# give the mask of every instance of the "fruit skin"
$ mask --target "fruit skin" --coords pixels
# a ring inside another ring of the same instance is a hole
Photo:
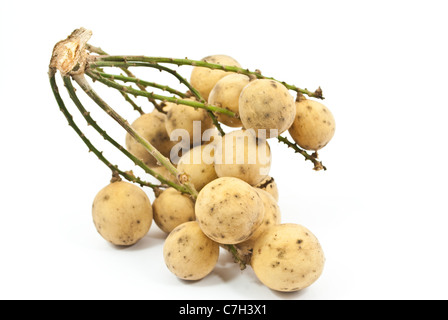
[[[135,185],[124,181],[118,181],[110,184],[102,189],[96,196],[93,202],[92,211],[93,220],[96,228],[100,235],[106,240],[115,245],[122,246],[127,246],[135,244],[148,233],[152,224],[153,214],[151,203],[147,195],[142,189]]]
[[[194,203],[192,199],[173,188],[168,188],[161,193],[154,201],[152,206],[153,208],[153,213],[154,221],[159,228],[166,233],[170,233],[174,229],[181,224],[186,222],[195,220]]]
[[[321,246],[317,238],[306,228],[300,225],[288,223],[271,227],[260,236],[255,242],[251,261],[251,265],[256,275],[261,282],[268,287],[273,290],[285,292],[299,291],[313,284],[322,274],[325,262],[324,254]]]
[[[309,150],[316,151],[321,149],[327,145],[333,137],[335,133],[335,120],[333,115],[327,107],[318,101],[304,99],[295,103],[296,107],[296,116],[292,126],[288,129],[291,136],[298,145],[304,149]]]
[[[165,125],[166,131],[169,137],[171,137],[174,130],[179,129],[185,130],[188,134],[190,147],[194,143],[195,133],[199,136],[197,138],[200,143],[201,141],[204,131],[215,128],[212,120],[205,109],[198,108],[196,109],[190,106],[179,104],[167,103],[165,108],[167,111]],[[199,130],[194,130],[195,126],[195,122],[199,122],[196,125]]]
[[[214,159],[214,149],[207,145],[202,145],[191,149],[180,158],[177,168],[179,171],[188,175],[191,183],[195,186],[196,190],[199,191],[206,185],[218,177],[215,170]]]
[[[263,201],[255,189],[245,182],[239,179],[231,177],[223,177],[215,180],[206,185],[200,192],[196,201],[195,210],[197,220],[203,232],[211,239],[221,244],[235,244],[240,243],[250,238],[263,221],[264,215],[264,208]]]
[[[166,131],[165,124],[166,116],[162,113],[155,110],[152,112],[141,116],[132,123],[132,127],[135,131],[149,142],[163,155],[169,158],[171,150],[174,146],[175,142],[171,141],[169,136]],[[151,167],[158,167],[157,160],[139,143],[127,132],[126,139],[126,149],[135,156],[145,162],[145,164]]]
[[[239,117],[239,99],[241,92],[245,86],[249,84],[250,80],[248,76],[240,74],[231,74],[224,77],[218,81],[210,93],[208,101],[210,105],[220,107],[236,113],[236,117],[231,117],[220,113],[216,113],[218,121],[230,127],[242,127],[243,125]]]
[[[274,179],[270,176],[267,176],[265,179],[255,186],[255,187],[266,191],[274,197],[277,202],[279,201],[279,192],[277,184]]]
[[[270,147],[267,141],[258,139],[248,130],[236,130],[225,135],[221,140],[217,141],[215,156],[215,168],[216,172],[219,177],[234,177],[242,180],[253,186],[256,185],[266,178],[269,173],[271,166],[271,154]]]
[[[268,79],[257,79],[249,83],[242,91],[239,100],[239,112],[242,123],[245,129],[253,129],[257,137],[270,139],[276,137],[289,129],[293,122],[296,114],[296,109],[293,96],[289,92],[287,88],[282,84],[276,81]]]
[[[199,280],[205,277],[212,272],[219,258],[219,245],[204,235],[196,221],[192,221],[181,224],[171,232],[165,241],[163,252],[164,260],[169,270],[179,278],[185,280]]]
[[[203,98],[208,101],[209,95],[211,91],[218,81],[230,73],[222,70],[206,68],[204,67],[194,67],[191,74],[190,79],[190,84],[197,90],[198,90],[202,97]],[[210,63],[217,64],[226,66],[230,66],[241,67],[241,65],[233,58],[227,55],[212,55],[204,58],[201,60]]]
[[[261,198],[262,198],[265,210],[264,216],[263,220],[261,224],[249,239],[237,245],[238,249],[243,250],[243,252],[248,252],[252,251],[255,243],[260,236],[269,228],[273,226],[277,225],[281,223],[281,213],[280,208],[275,198],[270,194],[266,191],[261,189],[256,189]]]

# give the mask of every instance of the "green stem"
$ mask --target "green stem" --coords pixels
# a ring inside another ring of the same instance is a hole
[[[196,98],[199,102],[205,103],[205,98],[204,100],[198,90],[195,89],[186,79],[179,75],[176,71],[166,67],[158,65],[159,64],[147,64],[143,66],[146,66],[156,68],[162,71],[166,71],[172,74],[178,78],[180,82],[186,86],[189,90]],[[216,116],[213,112],[209,111],[208,112],[208,113],[213,123],[220,133],[221,137],[225,135],[224,129],[223,131],[221,124],[218,121]],[[90,67],[96,67],[98,64],[101,65],[101,61],[95,64],[91,64]],[[106,61],[102,63],[111,64],[108,66],[115,66],[113,61],[112,63]],[[139,80],[134,78],[133,81],[137,80]]]
[[[125,82],[129,82],[137,84],[140,87],[152,87],[160,89],[164,91],[166,91],[182,98],[186,98],[186,94],[181,92],[166,85],[162,85],[158,84],[158,83],[145,81],[134,77],[130,77],[121,75],[116,75],[108,74],[104,72],[95,72],[99,75],[105,78],[107,78],[113,80],[117,80]]]
[[[196,97],[200,97],[199,93],[196,89],[192,87],[190,83],[175,70],[172,69],[165,66],[143,62],[130,63],[124,62],[102,61],[94,61],[89,63],[89,68],[94,69],[106,67],[114,68],[116,67],[120,68],[139,67],[147,67],[156,69],[160,71],[164,71],[169,73],[178,79],[180,83],[185,85]]]
[[[179,178],[181,175],[179,171],[174,166],[169,159],[164,156],[150,143],[136,132],[131,126],[128,121],[124,119],[103,100],[91,87],[83,75],[73,75],[72,77],[90,98],[118,123],[139,143],[157,160],[160,165],[164,166],[170,173]],[[188,180],[184,183],[182,183],[186,190],[192,197],[197,198],[198,193],[192,184]]]
[[[151,97],[158,100],[191,106],[191,107],[204,109],[208,111],[214,112],[218,112],[232,117],[236,114],[226,109],[208,105],[208,104],[196,101],[190,100],[180,99],[173,97],[169,97],[147,92],[141,91],[128,86],[123,86],[117,83],[107,79],[103,77],[96,71],[89,70],[85,73],[93,79],[102,83],[108,86],[116,89],[120,91],[134,95],[139,96]],[[108,75],[108,76],[112,77],[112,75]]]
[[[267,77],[263,75],[258,71],[253,71],[233,66],[226,66],[210,63],[204,61],[187,59],[179,59],[160,57],[132,56],[99,56],[95,58],[95,62],[100,61],[118,62],[133,63],[144,62],[152,64],[165,63],[170,64],[174,64],[179,66],[184,65],[194,66],[221,70],[229,72],[244,74],[250,76],[254,76],[259,79],[268,79],[277,81],[283,84],[286,88],[308,96],[320,99],[325,99],[322,95],[322,91],[319,87],[316,91],[312,92],[307,89],[303,89],[285,82],[279,81],[272,77]]]
[[[121,92],[119,93],[124,97],[125,101],[127,101],[132,106],[134,110],[140,113],[140,115],[144,115],[145,113],[142,108],[135,103],[129,96],[128,94]],[[101,68],[98,68],[98,71],[104,72],[103,71]]]
[[[108,55],[105,51],[98,47],[91,46],[90,44],[86,44],[86,48],[88,51],[102,55]],[[148,101],[151,102],[158,111],[164,113],[163,109],[154,99],[148,98]],[[125,72],[127,76],[136,78],[135,77],[131,71],[126,67],[121,67],[120,69],[124,72]],[[144,86],[137,84],[137,85],[142,91],[146,91],[146,89]],[[129,97],[128,99],[125,99],[128,101]]]
[[[181,92],[164,85],[156,84],[158,83],[144,81],[133,77],[127,77],[119,75],[113,75],[102,72],[97,72],[98,75],[104,78],[126,82],[130,82],[138,84],[138,85],[155,87],[160,89],[174,94],[181,97],[181,98],[185,98],[187,96]],[[214,113],[209,110],[208,109],[208,113],[218,131],[220,132],[221,136],[226,135],[219,123]],[[200,100],[202,96],[198,96]],[[120,93],[124,94],[121,90]]]
[[[290,148],[292,148],[295,152],[300,154],[304,156],[305,157],[305,161],[311,161],[314,165],[314,170],[318,171],[321,170],[326,170],[328,169],[324,166],[323,166],[322,162],[317,160],[317,157],[313,155],[309,155],[306,151],[300,148],[297,144],[290,141],[285,137],[281,136],[276,137],[279,141],[280,142],[285,144]]]
[[[134,109],[135,110],[141,114],[139,115],[144,115],[145,113],[142,108],[135,103],[129,96],[129,95],[123,92],[120,92],[120,93],[128,103],[132,104],[131,105]]]
[[[226,134],[225,133],[220,124],[218,121],[218,120],[214,113],[210,111],[208,111],[209,116],[222,137]]]
[[[130,173],[119,169],[118,166],[114,165],[96,148],[79,128],[74,121],[72,116],[69,112],[64,103],[59,93],[59,90],[56,82],[54,69],[50,69],[49,73],[49,77],[52,90],[59,107],[61,111],[64,115],[68,122],[69,126],[71,126],[78,135],[86,145],[88,147],[89,151],[94,153],[98,158],[102,162],[111,170],[113,174],[117,173],[129,181],[140,184],[142,186],[150,187],[154,189],[164,187],[162,186],[153,184],[149,182],[144,181]]]
[[[157,179],[163,184],[174,188],[181,192],[185,193],[187,192],[186,188],[180,185],[174,183],[169,180],[165,179],[165,177],[156,172],[146,165],[143,161],[136,157],[131,153],[123,147],[104,131],[90,115],[90,112],[87,111],[77,96],[76,91],[69,76],[63,77],[64,83],[66,87],[70,97],[74,103],[89,125],[91,125],[105,140],[109,142],[137,165],[141,168],[147,173],[151,175]]]

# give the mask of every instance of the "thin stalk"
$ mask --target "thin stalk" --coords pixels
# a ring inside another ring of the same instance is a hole
[[[222,137],[226,134],[225,133],[220,124],[218,121],[218,120],[214,113],[210,111],[208,111],[209,116]]]
[[[56,83],[55,74],[55,70],[50,69],[49,76],[51,87],[56,100],[61,111],[64,115],[68,122],[69,126],[71,126],[78,135],[86,145],[88,147],[89,151],[94,153],[98,158],[102,162],[111,170],[113,175],[117,173],[129,181],[140,184],[138,185],[149,187],[153,189],[157,189],[163,187],[162,185],[156,185],[149,182],[144,181],[138,177],[134,176],[132,173],[124,171],[119,169],[118,166],[114,165],[96,148],[79,128],[74,121],[72,116],[66,107],[59,93],[58,87]]]
[[[105,140],[109,142],[137,165],[141,168],[147,173],[151,175],[157,179],[163,184],[174,188],[181,192],[186,193],[187,191],[185,187],[181,185],[176,184],[168,180],[163,176],[156,172],[146,165],[143,161],[136,157],[131,153],[123,147],[104,131],[90,115],[90,112],[87,111],[77,96],[76,91],[69,76],[63,77],[64,83],[66,87],[70,97],[74,103],[89,125],[91,125]]]
[[[292,148],[295,152],[300,154],[304,156],[305,157],[305,161],[311,161],[314,165],[314,170],[316,171],[323,170],[327,170],[327,168],[323,165],[321,161],[318,161],[316,156],[314,155],[310,155],[304,150],[300,148],[297,144],[290,141],[285,137],[281,136],[276,137],[279,141],[280,142],[285,144],[290,148]]]
[[[174,64],[179,66],[184,65],[194,66],[221,70],[229,72],[244,74],[250,76],[254,76],[259,79],[268,79],[280,82],[287,88],[289,89],[308,96],[320,99],[324,99],[321,89],[319,87],[316,91],[312,92],[307,89],[303,89],[285,82],[279,81],[272,77],[267,77],[263,75],[258,71],[253,71],[233,66],[226,66],[210,63],[204,61],[187,59],[179,59],[160,57],[132,56],[99,56],[95,57],[95,61],[105,61],[133,63],[138,62],[146,62],[152,64],[165,63],[170,64]]]
[[[131,105],[134,109],[135,110],[141,114],[139,115],[144,115],[145,113],[142,108],[135,103],[129,96],[129,95],[123,92],[120,92],[120,93],[128,103],[132,104]]]
[[[125,61],[121,62],[109,61],[98,61],[94,60],[89,63],[89,68],[94,69],[106,67],[110,67],[112,68],[116,67],[120,68],[139,67],[147,67],[156,69],[160,71],[164,71],[169,73],[178,79],[180,83],[185,85],[189,89],[193,95],[197,97],[199,101],[205,101],[201,96],[199,92],[193,87],[191,85],[185,78],[180,75],[177,71],[162,65],[149,63],[145,62],[141,62],[129,63]],[[97,57],[93,57],[94,59]]]
[[[109,54],[105,52],[105,51],[98,47],[93,46],[87,43],[86,45],[86,49],[91,52],[94,53],[101,55],[107,55]]]
[[[116,89],[123,92],[138,96],[152,97],[152,98],[163,101],[170,102],[177,104],[182,104],[196,108],[204,109],[208,111],[214,112],[218,112],[233,117],[235,116],[235,113],[223,108],[218,107],[209,105],[205,103],[200,102],[191,100],[180,99],[173,97],[169,97],[152,93],[141,91],[128,86],[123,86],[117,83],[107,79],[101,76],[98,72],[90,70],[86,70],[86,74],[94,80],[98,81],[108,86]]]
[[[119,75],[113,75],[102,72],[98,72],[96,73],[102,77],[114,80],[117,80],[125,82],[130,82],[138,84],[138,85],[155,87],[160,89],[174,94],[182,98],[186,98],[186,94],[176,90],[164,85],[156,84],[158,83],[144,81],[136,78],[131,77],[127,77]],[[214,113],[209,110],[208,109],[208,113],[212,121],[222,136],[226,135],[225,134],[216,117]],[[121,90],[120,93],[124,94]],[[200,100],[202,98],[199,96]]]
[[[205,104],[206,102],[201,95],[198,90],[195,89],[185,78],[180,75],[176,71],[161,65],[148,63],[138,63],[136,64],[132,64],[128,66],[141,66],[155,68],[161,71],[165,71],[170,73],[176,77],[180,82],[180,83],[185,85],[189,90],[191,94],[195,96],[197,100]],[[121,63],[112,62],[104,61],[100,61],[89,64],[89,68],[112,67],[119,67],[123,69],[127,62]],[[216,115],[211,111],[207,111],[213,123],[219,132],[222,137],[225,133],[221,125],[218,121]]]
[[[166,91],[182,98],[186,98],[186,94],[177,90],[166,85],[162,85],[154,82],[150,82],[139,79],[134,77],[130,77],[121,75],[116,75],[108,74],[104,72],[96,72],[96,73],[105,78],[107,78],[113,80],[118,80],[126,83],[127,82],[135,83],[136,84],[140,87],[152,87]]]
[[[129,96],[128,94],[121,92],[119,93],[124,97],[125,101],[127,101],[132,106],[134,110],[140,113],[140,115],[144,115],[145,113],[142,108],[135,103]],[[100,68],[97,70],[102,72],[104,71]]]
[[[74,75],[73,78],[89,97],[96,102],[97,105],[99,106],[118,123],[139,143],[163,166],[172,174],[177,177],[181,177],[181,173],[174,166],[169,159],[164,156],[150,143],[136,132],[131,126],[128,121],[123,118],[104,101],[91,87],[84,76],[85,75]],[[186,182],[181,184],[186,188],[187,193],[189,193],[194,199],[199,194],[186,176]]]
[[[86,48],[88,51],[102,55],[108,55],[105,51],[100,48],[89,45],[91,44],[86,44]],[[151,102],[158,111],[164,113],[163,108],[153,99],[148,97],[148,101]],[[133,73],[126,67],[121,67],[120,69],[124,72],[125,72],[127,76],[131,77],[135,77]],[[146,91],[146,88],[142,85],[137,84],[137,85],[142,91]]]

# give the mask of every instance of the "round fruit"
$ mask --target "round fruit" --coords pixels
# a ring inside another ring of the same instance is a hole
[[[214,158],[213,154],[207,154],[207,150],[211,149],[209,145],[202,145],[191,149],[180,158],[177,169],[179,170],[179,172],[187,174],[198,192],[206,185],[218,177],[215,170],[214,162]],[[212,148],[210,153],[214,153]]]
[[[173,188],[168,188],[157,197],[153,203],[153,212],[154,220],[158,227],[164,232],[169,233],[179,225],[186,222],[195,220],[194,203],[192,199]]]
[[[169,136],[166,131],[165,124],[166,116],[162,113],[155,110],[152,112],[141,116],[132,123],[132,128],[141,136],[153,145],[160,153],[166,157],[170,157],[171,150],[175,144],[175,142],[171,141]],[[151,167],[158,167],[157,160],[139,143],[127,132],[126,139],[126,147],[128,151]]]
[[[316,151],[321,149],[327,145],[333,137],[335,132],[335,120],[332,114],[328,108],[319,102],[312,100],[304,99],[296,103],[296,116],[294,121],[289,130],[290,135],[298,145],[307,150],[311,150]]]
[[[206,68],[204,67],[194,67],[191,74],[190,81],[191,85],[197,90],[205,100],[208,100],[210,92],[219,80],[230,73],[222,70]],[[207,63],[217,64],[225,66],[230,66],[241,67],[237,61],[231,57],[226,55],[212,55],[202,59],[202,61],[209,62]]]
[[[215,156],[215,168],[216,172],[219,177],[234,177],[243,180],[253,186],[264,180],[269,173],[271,165],[271,153],[269,145],[267,141],[258,139],[248,130],[238,130],[225,135],[221,140],[217,142]]]
[[[112,183],[101,190],[96,196],[93,203],[92,210],[93,220],[97,230],[104,239],[115,245],[124,246],[133,245],[146,235],[151,227],[153,216],[152,206],[148,197],[144,191],[137,186],[127,182],[121,181]]]
[[[188,138],[190,147],[194,143],[201,144],[203,134],[206,130],[214,128],[213,122],[205,109],[196,108],[181,104],[167,103],[167,109],[168,111],[166,117],[165,125],[168,136],[172,135],[174,130],[180,129],[185,131],[180,133],[181,138]],[[194,137],[196,133],[197,137]]]
[[[261,282],[273,290],[286,292],[297,291],[306,288],[315,282],[322,274],[325,262],[324,253],[316,237],[306,228],[300,225],[294,224],[281,224],[270,228],[266,231],[255,242],[251,261],[251,265],[256,275]]]
[[[263,201],[255,189],[245,182],[237,178],[226,177],[216,179],[204,187],[199,193],[195,207],[196,217],[203,232],[211,239],[221,244],[235,244],[240,243],[250,238],[263,221],[264,213],[264,206]]]
[[[242,91],[239,100],[239,111],[241,120],[243,124],[244,128],[254,130],[257,137],[262,138],[274,138],[289,129],[293,122],[296,112],[293,96],[289,92],[287,88],[282,84],[276,81],[267,79],[258,79],[249,83]]]
[[[220,113],[216,113],[219,122],[231,127],[243,127],[242,123],[239,117],[239,99],[241,92],[245,86],[249,84],[250,80],[248,76],[240,74],[230,74],[218,81],[210,93],[208,101],[210,105],[220,107],[231,111],[235,113],[237,117],[231,117]]]
[[[203,278],[212,272],[219,258],[219,245],[208,238],[201,230],[197,221],[182,223],[170,233],[165,242],[163,250],[163,254],[165,262],[169,270],[179,278],[186,280],[198,280]]]

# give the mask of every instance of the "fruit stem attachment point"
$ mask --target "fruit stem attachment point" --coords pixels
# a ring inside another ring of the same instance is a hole
[[[234,259],[234,262],[239,264],[241,270],[245,270],[247,266],[249,263],[251,256],[252,255],[242,255],[235,245],[229,244],[231,245],[224,245],[224,248],[229,251],[232,255]]]
[[[83,28],[74,30],[68,38],[57,43],[54,48],[50,62],[50,69],[57,69],[64,76],[68,74],[80,74],[84,73],[85,68],[87,65],[87,58],[88,56],[85,48],[92,35],[92,31]]]
[[[122,180],[120,176],[118,171],[112,171],[112,177],[110,181],[110,183],[121,182]]]

